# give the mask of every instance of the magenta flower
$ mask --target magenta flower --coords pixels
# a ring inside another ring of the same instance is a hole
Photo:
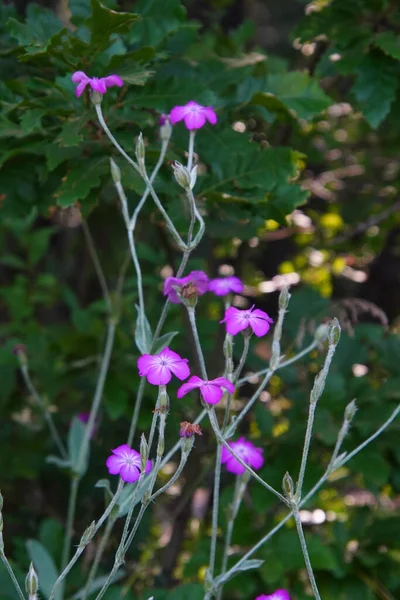
[[[228,276],[230,277],[218,278],[212,279],[209,284],[209,288],[208,291],[212,292],[218,296],[225,296],[232,292],[239,294],[243,292],[244,286],[243,282],[239,278],[235,276]]]
[[[141,468],[141,463],[140,454],[136,451],[130,448],[126,443],[112,450],[113,454],[107,458],[106,465],[110,474],[115,475],[119,474],[122,480],[128,483],[133,483],[139,479]],[[146,464],[146,473],[150,472],[152,468],[152,464],[149,459]]]
[[[254,600],[290,600],[289,592],[284,589],[277,589],[273,594],[269,595],[268,595],[263,594],[259,596]]]
[[[274,322],[265,312],[259,309],[254,310],[254,304],[250,309],[246,310],[231,307],[226,310],[224,319],[220,323],[226,323],[226,329],[227,333],[234,335],[250,327],[256,336],[260,337],[269,332],[270,324]]]
[[[115,74],[102,78],[98,78],[96,77],[90,78],[82,71],[76,71],[71,78],[73,82],[78,84],[75,92],[77,97],[80,97],[88,84],[93,90],[102,94],[106,93],[107,88],[115,86],[122,87],[124,84],[123,80],[117,75]]]
[[[183,359],[176,353],[165,347],[159,354],[154,355],[144,354],[138,360],[138,364],[139,374],[141,377],[146,376],[149,383],[156,385],[165,385],[169,383],[172,377],[171,372],[179,379],[184,381],[190,374],[190,370],[188,364],[188,359]]]
[[[196,376],[192,376],[189,380],[178,389],[177,397],[181,398],[194,389],[199,389],[204,400],[209,404],[217,404],[223,396],[223,388],[232,394],[235,390],[235,386],[228,380],[222,377],[219,377],[213,380],[207,381],[203,380]]]
[[[253,469],[258,470],[264,465],[263,450],[264,449],[255,447],[250,441],[247,441],[243,436],[236,441],[229,443],[229,445],[236,454],[248,465]],[[221,463],[226,465],[227,470],[232,473],[239,475],[244,473],[246,469],[229,451],[225,446],[222,449]]]
[[[170,120],[173,125],[180,121],[184,120],[186,128],[190,130],[199,129],[204,126],[207,120],[214,126],[217,122],[217,116],[212,107],[205,107],[200,105],[193,101],[189,101],[185,106],[175,106],[170,113]]]
[[[208,276],[202,271],[192,271],[190,274],[183,278],[169,277],[165,279],[164,284],[164,291],[163,289],[164,296],[168,296],[171,303],[180,303],[181,301],[175,288],[179,289],[181,295],[186,298],[193,296],[200,296],[207,292],[209,284]]]

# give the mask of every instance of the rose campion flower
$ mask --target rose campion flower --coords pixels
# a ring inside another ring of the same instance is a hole
[[[212,279],[209,283],[209,287],[208,291],[212,292],[218,296],[225,296],[232,292],[239,294],[243,292],[244,286],[243,282],[239,278],[235,276],[228,276],[228,277]]]
[[[209,404],[217,404],[223,396],[223,388],[232,394],[235,390],[235,386],[228,380],[222,377],[219,377],[213,380],[206,381],[196,376],[192,376],[189,380],[178,389],[177,397],[181,398],[189,392],[195,389],[199,389],[204,400]]]
[[[101,94],[106,94],[107,88],[115,86],[122,87],[124,84],[123,80],[117,75],[115,74],[102,78],[98,78],[96,77],[90,78],[82,71],[76,71],[71,78],[73,82],[78,84],[75,91],[77,97],[80,97],[88,84],[95,91]]]
[[[264,336],[268,332],[273,321],[265,312],[259,309],[254,310],[254,304],[250,309],[246,310],[231,307],[226,310],[224,319],[220,323],[226,323],[226,329],[227,333],[234,335],[250,327],[255,335],[258,337]]]
[[[260,469],[264,464],[263,449],[255,447],[252,442],[248,441],[243,436],[237,440],[228,444],[236,454],[248,465],[253,469],[256,470]],[[229,451],[225,446],[222,449],[221,463],[226,465],[227,470],[232,473],[239,475],[244,473],[246,469]]]
[[[164,348],[159,354],[154,355],[144,354],[138,360],[139,376],[147,376],[147,381],[153,385],[165,385],[169,383],[172,377],[172,373],[180,380],[186,379],[190,374],[190,370],[188,364],[188,359],[179,357],[179,355],[168,348]]]
[[[259,596],[254,600],[290,600],[289,592],[284,589],[277,589],[273,594],[269,595],[268,595],[263,594]]]
[[[112,450],[112,455],[107,458],[106,465],[110,474],[115,475],[119,474],[122,480],[128,483],[133,483],[139,479],[141,468],[141,461],[139,452],[132,449],[126,444],[124,444]],[[152,464],[149,459],[146,464],[146,473],[150,472],[152,468]]]
[[[173,125],[180,121],[184,120],[185,125],[188,130],[192,130],[199,129],[204,126],[207,120],[214,126],[217,122],[217,116],[212,107],[208,107],[202,106],[192,100],[183,106],[175,106],[170,113],[170,120]]]
[[[179,297],[175,288],[179,288],[181,295],[185,297],[188,297],[192,295],[199,296],[204,294],[208,291],[209,281],[208,276],[202,271],[193,271],[185,277],[181,278],[171,277],[166,278],[164,282],[164,288],[163,292],[164,296],[168,296],[170,302],[177,304],[181,302]]]

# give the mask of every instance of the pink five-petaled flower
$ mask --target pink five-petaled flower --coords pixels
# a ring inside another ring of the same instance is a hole
[[[270,595],[266,595],[264,594],[259,596],[254,600],[290,600],[290,597],[288,591],[284,589],[279,589]]]
[[[171,277],[167,277],[164,282],[164,291],[163,289],[164,296],[168,296],[169,301],[176,304],[181,302],[179,297],[175,288],[179,288],[180,294],[184,297],[189,297],[194,295],[199,296],[204,294],[208,291],[209,281],[208,276],[202,271],[193,271],[185,277],[181,278]]]
[[[222,377],[221,377],[208,381],[203,380],[196,376],[192,376],[189,380],[178,389],[177,397],[181,398],[189,392],[195,389],[199,389],[204,400],[209,404],[217,404],[223,396],[223,388],[232,394],[235,390],[235,386],[228,380]]]
[[[154,385],[165,385],[169,383],[172,377],[171,372],[179,379],[184,381],[190,374],[190,370],[188,364],[188,359],[183,359],[176,353],[165,347],[159,354],[154,355],[144,354],[138,360],[139,375],[147,377],[148,382]]]
[[[209,284],[209,288],[208,291],[212,292],[218,296],[225,296],[232,292],[239,294],[243,292],[244,286],[243,282],[239,278],[235,276],[227,276],[229,277],[218,278],[212,279]]]
[[[136,451],[130,448],[126,443],[112,450],[113,454],[107,458],[106,465],[110,474],[115,475],[119,474],[122,480],[128,483],[132,483],[138,480],[141,472],[141,461],[140,454]],[[151,461],[147,460],[145,472],[148,473],[151,471],[152,465]]]
[[[212,107],[207,107],[200,105],[194,101],[190,101],[185,106],[175,106],[170,113],[170,120],[173,125],[184,119],[185,127],[189,130],[199,129],[204,126],[207,120],[214,126],[217,122],[217,116]]]
[[[80,97],[88,84],[95,91],[101,94],[106,93],[107,88],[115,86],[122,87],[124,84],[123,80],[116,74],[101,78],[94,77],[90,78],[82,71],[76,71],[72,76],[72,81],[78,84],[75,91],[77,97]]]
[[[247,441],[243,436],[236,441],[229,443],[229,445],[232,449],[242,460],[244,462],[252,468],[258,470],[264,465],[263,450],[264,449],[255,447],[250,441]],[[221,463],[226,465],[227,470],[232,473],[239,475],[244,473],[246,469],[231,453],[225,446],[222,449]]]
[[[265,312],[259,309],[254,310],[254,304],[250,309],[246,310],[231,307],[226,310],[224,318],[220,323],[226,323],[226,329],[227,333],[234,335],[250,327],[256,336],[260,337],[264,335],[268,332],[273,321]]]

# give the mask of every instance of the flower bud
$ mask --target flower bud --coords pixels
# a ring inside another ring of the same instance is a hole
[[[172,166],[174,175],[177,182],[180,186],[186,189],[190,188],[191,178],[189,173],[186,167],[184,167],[181,163],[177,161],[173,161]]]
[[[103,97],[103,94],[100,93],[92,89],[90,93],[91,98],[92,102],[95,106],[97,105],[101,105]]]
[[[196,164],[192,169],[190,173],[190,188],[193,189],[196,183],[197,179],[197,170],[198,168]]]
[[[323,324],[319,325],[315,332],[314,336],[315,340],[319,343],[321,343],[328,339],[329,331],[329,324],[327,323],[321,323]]]
[[[39,587],[39,582],[37,574],[33,566],[33,564],[31,561],[29,568],[28,573],[25,580],[25,586],[26,590],[29,595],[29,596],[33,596],[37,594]]]
[[[225,358],[230,359],[232,359],[233,355],[233,336],[229,334],[226,334],[226,335],[223,346],[223,350]]]
[[[339,341],[340,337],[341,329],[338,319],[335,317],[331,322],[329,326],[329,332],[328,336],[330,345],[337,345]]]
[[[149,450],[145,435],[143,433],[141,436],[140,447],[141,472],[145,471],[149,454]]]
[[[357,411],[356,401],[354,398],[347,406],[345,410],[345,420],[350,423],[354,417]]]
[[[111,157],[110,160],[110,164],[111,174],[113,181],[115,184],[120,183],[121,179],[121,173],[120,169],[113,159]]]
[[[84,547],[89,543],[95,534],[96,530],[96,525],[95,521],[92,521],[92,522],[87,528],[84,532],[82,536],[80,541],[79,546]]]
[[[184,455],[188,455],[191,451],[194,443],[195,438],[196,437],[193,436],[189,437],[182,437],[180,441],[181,443],[181,448]]]
[[[281,291],[279,297],[279,308],[282,310],[286,310],[288,306],[291,296],[290,292],[289,294],[289,289],[286,285]]]
[[[172,126],[168,115],[162,115],[160,118],[159,122],[160,128],[160,137],[163,142],[168,142],[171,136],[172,132]]]
[[[165,447],[164,438],[159,438],[157,448],[157,455],[158,457],[162,457],[163,456]]]
[[[139,165],[144,165],[145,153],[145,147],[144,145],[142,132],[141,131],[137,139],[135,150],[135,154]]]
[[[289,500],[293,498],[294,494],[294,484],[292,479],[289,473],[287,471],[284,476],[282,482],[282,486],[284,493],[285,497]]]

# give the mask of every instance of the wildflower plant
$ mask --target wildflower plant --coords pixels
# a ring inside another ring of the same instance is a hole
[[[161,495],[170,490],[188,466],[196,439],[206,431],[211,437],[215,452],[211,525],[207,568],[204,580],[204,600],[222,600],[226,583],[244,571],[260,569],[263,562],[256,554],[289,520],[294,519],[310,587],[316,600],[321,598],[299,512],[332,475],[344,466],[388,427],[400,411],[399,405],[388,420],[350,452],[342,452],[342,446],[357,411],[354,401],[349,403],[330,458],[323,473],[310,490],[303,491],[317,410],[340,338],[341,329],[337,318],[321,326],[308,346],[286,358],[287,349],[281,347],[283,330],[291,296],[287,286],[280,293],[277,314],[272,317],[255,306],[244,309],[232,305],[234,294],[244,294],[244,282],[236,276],[210,279],[207,273],[194,269],[193,252],[200,252],[213,209],[212,200],[205,208],[201,200],[207,193],[207,185],[229,196],[234,191],[223,188],[224,180],[217,172],[200,175],[199,162],[208,159],[201,133],[223,121],[223,107],[214,108],[193,98],[169,109],[153,136],[159,139],[159,152],[156,164],[150,173],[144,134],[138,130],[134,151],[130,153],[109,124],[119,107],[112,94],[130,84],[116,73],[102,78],[100,68],[91,78],[79,69],[70,75],[76,96],[90,107],[91,117],[101,132],[101,143],[106,144],[110,154],[109,171],[117,200],[114,217],[123,221],[131,266],[135,274],[136,315],[134,337],[138,357],[135,365],[140,382],[135,392],[135,403],[125,440],[115,440],[115,449],[104,448],[104,474],[112,476],[97,483],[107,492],[107,505],[103,513],[83,530],[77,546],[73,540],[80,487],[90,465],[90,448],[103,398],[117,331],[120,324],[119,304],[121,288],[110,294],[101,266],[101,251],[97,269],[107,311],[106,336],[89,416],[73,418],[67,442],[59,434],[51,412],[32,382],[26,348],[20,347],[16,353],[27,389],[43,413],[58,454],[50,461],[71,473],[67,516],[60,570],[46,593],[48,600],[63,600],[67,578],[89,544],[96,538],[95,554],[83,586],[74,597],[102,599],[119,576],[129,550],[135,542],[144,517]],[[310,394],[303,446],[300,453],[298,473],[282,473],[282,488],[278,489],[268,478],[269,457],[262,440],[253,442],[244,430],[244,422],[275,374],[312,351],[323,357],[323,366],[316,375]],[[175,274],[166,278],[156,289],[149,289],[143,277],[137,240],[137,225],[151,202],[180,262]],[[233,533],[247,490],[259,485],[266,497],[275,496],[285,514],[270,531],[261,532],[259,540],[241,557],[230,560]],[[215,378],[211,358],[205,353],[197,310],[212,292],[225,312],[220,324],[224,338],[219,350],[223,357],[221,371]],[[238,409],[233,405],[234,395],[255,376],[244,374],[253,337],[265,339],[272,349],[269,364],[257,373],[259,383],[249,400]],[[186,149],[173,147],[183,162],[174,160],[170,167],[168,184],[172,197],[180,195],[187,216],[186,229],[175,221],[158,184],[161,170],[167,171],[167,158],[176,135],[182,137],[176,128],[185,128]],[[177,332],[165,331],[165,324],[172,304],[187,328],[195,351],[193,359],[182,358],[178,351]],[[184,415],[188,394],[196,395],[198,411],[194,422],[182,421],[173,433],[177,442],[170,448],[165,448],[170,413]],[[224,529],[221,535],[221,476],[225,473],[235,481]],[[242,178],[244,194],[271,194],[271,202],[279,203],[279,189],[274,196],[276,185],[267,190],[247,176]],[[34,557],[25,582],[29,599],[37,597],[43,573],[36,574]],[[149,430],[138,431],[145,392],[151,396],[154,406]],[[164,306],[157,323],[149,323],[148,308],[151,294],[165,295]],[[26,597],[7,557],[0,530],[0,557],[21,600]],[[290,600],[292,592],[281,587],[275,590],[260,590],[256,600]],[[295,170],[290,158],[284,169],[282,199],[291,185],[294,195],[301,193],[292,179]],[[129,24],[129,18],[93,2],[94,11],[104,11],[116,28]],[[98,583],[98,570],[105,551],[113,555],[113,569]],[[118,518],[124,518],[124,523],[117,550],[107,546]],[[138,194],[134,210],[124,181],[133,176]],[[162,469],[176,455],[178,464],[167,480],[160,478]],[[289,149],[266,149],[270,161],[278,160],[277,155],[292,156]],[[230,127],[214,132],[222,141],[231,139],[232,132]],[[104,31],[92,27],[92,36],[99,45]],[[178,391],[172,386],[176,377],[180,383]],[[234,346],[243,348],[240,357],[234,351]],[[261,153],[249,160],[265,160]]]

